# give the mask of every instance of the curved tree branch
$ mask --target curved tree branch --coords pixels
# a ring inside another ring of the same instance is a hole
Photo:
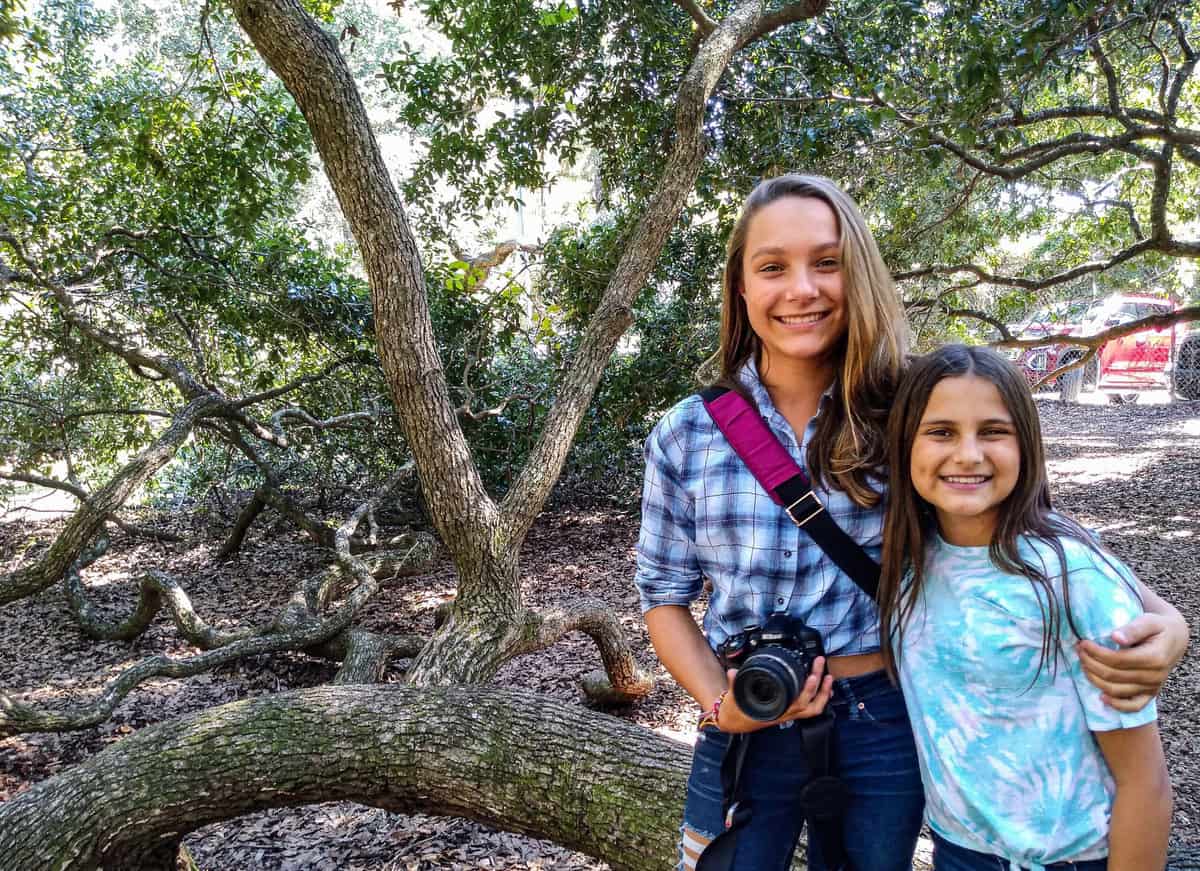
[[[585,692],[592,700],[606,704],[628,704],[648,694],[653,689],[653,678],[640,668],[626,640],[621,626],[611,609],[602,602],[580,597],[563,607],[536,613],[529,613],[526,618],[530,637],[528,644],[518,652],[527,653],[550,646],[569,632],[580,631],[591,637],[599,649],[605,671],[584,677],[583,685]]]

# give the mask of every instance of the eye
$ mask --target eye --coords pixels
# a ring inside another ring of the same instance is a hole
[[[952,434],[948,427],[936,426],[927,429],[923,431],[924,435],[935,438],[941,438],[948,437]]]
[[[834,271],[840,269],[841,264],[839,259],[834,257],[826,257],[818,261],[816,265],[818,269],[829,271]]]
[[[777,272],[782,271],[783,267],[777,263],[766,263],[759,267],[757,271],[761,273]]]
[[[1006,437],[1012,434],[1012,432],[1009,428],[1001,427],[990,427],[984,429],[981,434],[986,437]]]

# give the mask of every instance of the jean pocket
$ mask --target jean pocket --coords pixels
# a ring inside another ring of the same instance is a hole
[[[889,690],[849,704],[844,716],[853,721],[893,725],[898,722],[908,720],[907,708],[902,694],[896,689]],[[843,715],[839,710],[838,715]]]

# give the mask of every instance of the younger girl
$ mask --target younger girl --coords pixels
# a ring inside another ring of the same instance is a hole
[[[889,423],[890,509],[886,518],[880,613],[885,656],[898,674],[914,730],[935,849],[934,871],[1019,868],[1034,871],[1151,871],[1165,866],[1172,796],[1152,705],[1130,715],[1107,707],[1084,675],[1075,643],[1086,638],[1102,643],[1142,610],[1134,576],[1079,525],[1052,509],[1036,408],[1023,376],[993,351],[949,345],[915,362],[903,378]]]

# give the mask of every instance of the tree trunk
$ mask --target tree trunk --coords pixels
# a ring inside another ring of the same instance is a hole
[[[345,799],[394,811],[463,816],[503,829],[546,839],[605,861],[615,869],[665,869],[674,862],[689,754],[688,748],[623,721],[533,694],[481,688],[422,689],[370,686],[322,687],[237,702],[145,729],[0,806],[0,852],[6,871],[146,868],[150,857],[164,856],[187,833],[208,824],[269,808]]]

